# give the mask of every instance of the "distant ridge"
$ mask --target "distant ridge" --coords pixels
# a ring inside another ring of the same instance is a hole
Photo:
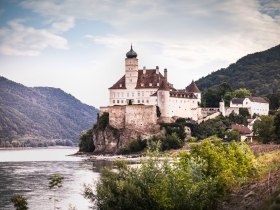
[[[66,93],[60,89],[49,87],[40,87],[30,88],[18,83],[16,83],[0,76],[0,142],[6,140],[26,138],[49,139],[68,139],[73,141],[77,141],[80,132],[91,127],[96,120],[98,110],[91,106],[82,103],[77,99],[71,95]]]
[[[226,68],[223,68],[206,76],[199,79],[196,83],[201,90],[204,90],[213,87],[217,86],[222,83],[225,82],[229,83],[233,89],[244,88],[249,89],[253,95],[263,96],[280,91],[280,44],[267,50],[260,52],[253,53],[243,57],[233,64]]]

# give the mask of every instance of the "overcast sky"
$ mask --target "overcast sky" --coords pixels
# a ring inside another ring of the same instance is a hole
[[[196,80],[212,72],[225,67],[249,53],[265,50],[276,45],[280,44],[280,0],[224,0],[172,0],[41,0],[0,0],[0,75],[30,87],[37,86],[47,86],[60,88],[76,97],[83,102],[96,107],[108,105],[108,88],[114,84],[124,73],[124,60],[131,43],[138,56],[140,67],[154,68],[159,65],[161,73],[167,67],[169,80],[176,88],[183,88],[189,84],[192,79]]]

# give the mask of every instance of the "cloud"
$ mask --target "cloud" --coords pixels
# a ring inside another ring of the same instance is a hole
[[[101,44],[111,48],[123,46],[127,45],[129,42],[129,40],[127,38],[119,36],[108,34],[110,35],[102,36],[97,36],[89,35],[85,35],[85,37],[91,40],[97,44]]]
[[[171,2],[168,0],[157,0],[153,1],[143,0],[137,0],[133,1],[125,0],[121,1],[109,0],[82,0],[78,1],[68,0],[63,0],[59,1],[55,0],[42,1],[32,0],[24,0],[19,4],[23,7],[41,15],[47,19],[50,33],[61,34],[73,28],[78,20],[86,20],[95,21],[108,24],[111,27],[109,33],[96,36],[94,32],[98,34],[98,28],[93,29],[93,34],[86,36],[95,43],[111,47],[118,47],[123,44],[136,43],[140,43],[148,45],[155,42],[161,50],[161,53],[166,56],[172,56],[180,60],[185,60],[192,63],[199,62],[199,59],[214,60],[222,57],[226,60],[231,61],[247,53],[266,49],[279,43],[280,32],[279,1],[235,0],[224,1],[214,0],[203,0],[199,1],[187,0],[175,0]]]
[[[59,49],[67,49],[68,47],[67,40],[62,37],[49,32],[44,29],[36,29],[32,27],[25,27],[23,24],[24,20],[17,19],[8,22],[8,27],[2,28],[0,30],[0,53],[5,55],[26,56],[35,56],[39,55],[42,50],[48,47]]]

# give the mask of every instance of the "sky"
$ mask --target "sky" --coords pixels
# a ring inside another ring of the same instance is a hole
[[[225,68],[247,54],[265,50],[280,44],[280,0],[172,0],[48,0],[44,1],[36,0],[0,0],[0,75],[29,87],[40,86],[46,86],[60,88],[76,97],[84,103],[97,107],[108,105],[108,88],[124,75],[124,61],[126,52],[130,50],[131,42],[138,55],[139,67],[154,68],[158,65],[162,74],[164,68],[168,68],[168,79],[177,88],[184,88],[191,82],[209,74],[221,68]]]

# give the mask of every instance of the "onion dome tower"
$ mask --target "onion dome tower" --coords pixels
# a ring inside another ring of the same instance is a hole
[[[137,81],[138,77],[138,64],[137,53],[133,50],[132,43],[131,45],[130,52],[129,50],[126,54],[125,63],[125,79],[126,87],[129,89],[134,89],[136,86]]]
[[[130,51],[127,52],[126,55],[127,58],[137,58],[137,54],[133,49],[132,45],[131,43],[131,47]]]

